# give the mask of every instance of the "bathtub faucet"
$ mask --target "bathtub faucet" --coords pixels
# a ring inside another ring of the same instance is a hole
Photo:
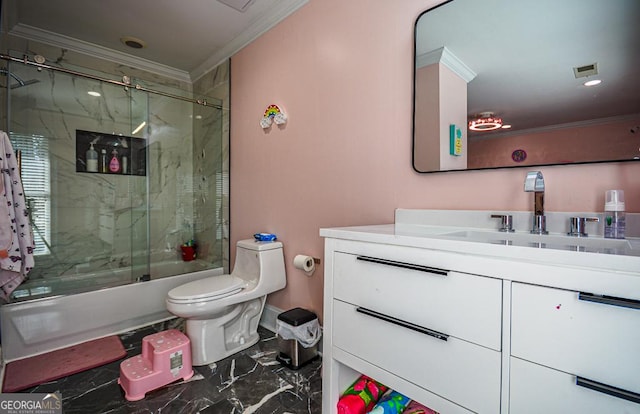
[[[533,220],[531,233],[536,234],[548,234],[546,227],[546,218],[544,214],[544,195],[545,187],[543,175],[540,171],[534,171],[527,173],[524,184],[524,192],[534,192],[534,199]]]

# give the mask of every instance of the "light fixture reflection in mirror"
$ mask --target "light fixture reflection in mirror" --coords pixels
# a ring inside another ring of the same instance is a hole
[[[602,81],[598,79],[593,79],[595,80],[592,80],[584,82],[584,85],[588,87],[593,86],[599,85]]]
[[[413,167],[417,172],[427,172],[620,161],[637,161],[640,134],[631,132],[640,122],[640,77],[636,74],[640,61],[640,0],[618,0],[611,2],[596,0],[538,0],[533,8],[530,3],[507,0],[491,0],[491,7],[476,0],[451,0],[421,14],[415,23]],[[451,163],[444,125],[459,124],[462,116],[472,127],[463,132],[463,156]],[[470,122],[486,112],[501,120],[502,127],[478,127]],[[512,154],[518,148],[527,152],[526,160],[513,161]],[[447,51],[436,61],[425,58],[442,49]],[[444,108],[457,115],[455,120],[447,119],[442,110],[433,108]],[[600,80],[598,85],[585,86],[585,82]],[[595,27],[607,27],[596,35]],[[464,102],[454,102],[465,95]]]
[[[485,112],[478,115],[469,121],[468,128],[473,131],[491,131],[499,129],[503,127],[503,123],[501,118],[496,117],[493,113],[489,112]]]

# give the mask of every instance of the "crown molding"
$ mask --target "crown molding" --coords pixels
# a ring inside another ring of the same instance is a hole
[[[441,48],[433,50],[417,56],[416,61],[416,65],[418,68],[430,65],[436,63],[441,63],[451,70],[468,83],[478,75],[455,55],[445,47],[441,47]]]
[[[214,69],[250,43],[272,28],[281,21],[306,4],[310,0],[279,0],[268,15],[258,20],[248,29],[235,38],[226,45],[218,52],[211,56],[189,74],[194,82],[210,71]]]
[[[190,73],[165,65],[77,39],[23,24],[17,24],[9,31],[10,35],[81,53],[90,56],[143,70],[178,81],[192,83],[214,69],[250,43],[307,3],[310,0],[280,0],[272,7],[269,14],[259,19],[246,30],[232,40],[219,51],[208,58]]]
[[[155,62],[137,57],[77,39],[23,24],[16,24],[9,32],[9,34],[15,36],[84,54],[90,56],[97,58],[147,71],[158,75],[183,82],[191,83],[192,80],[188,72]]]

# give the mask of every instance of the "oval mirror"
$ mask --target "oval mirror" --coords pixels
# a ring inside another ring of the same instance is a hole
[[[423,13],[415,23],[413,166],[417,172],[426,172],[638,160],[640,155],[640,0],[539,0],[535,2],[504,0],[451,0]]]

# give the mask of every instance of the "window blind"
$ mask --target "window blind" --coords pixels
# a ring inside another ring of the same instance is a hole
[[[50,253],[48,248],[51,232],[50,174],[49,142],[46,136],[11,134],[11,140],[14,151],[20,150],[22,154],[21,169],[21,177],[25,195],[30,213],[31,222],[35,244],[35,255],[44,255]]]

